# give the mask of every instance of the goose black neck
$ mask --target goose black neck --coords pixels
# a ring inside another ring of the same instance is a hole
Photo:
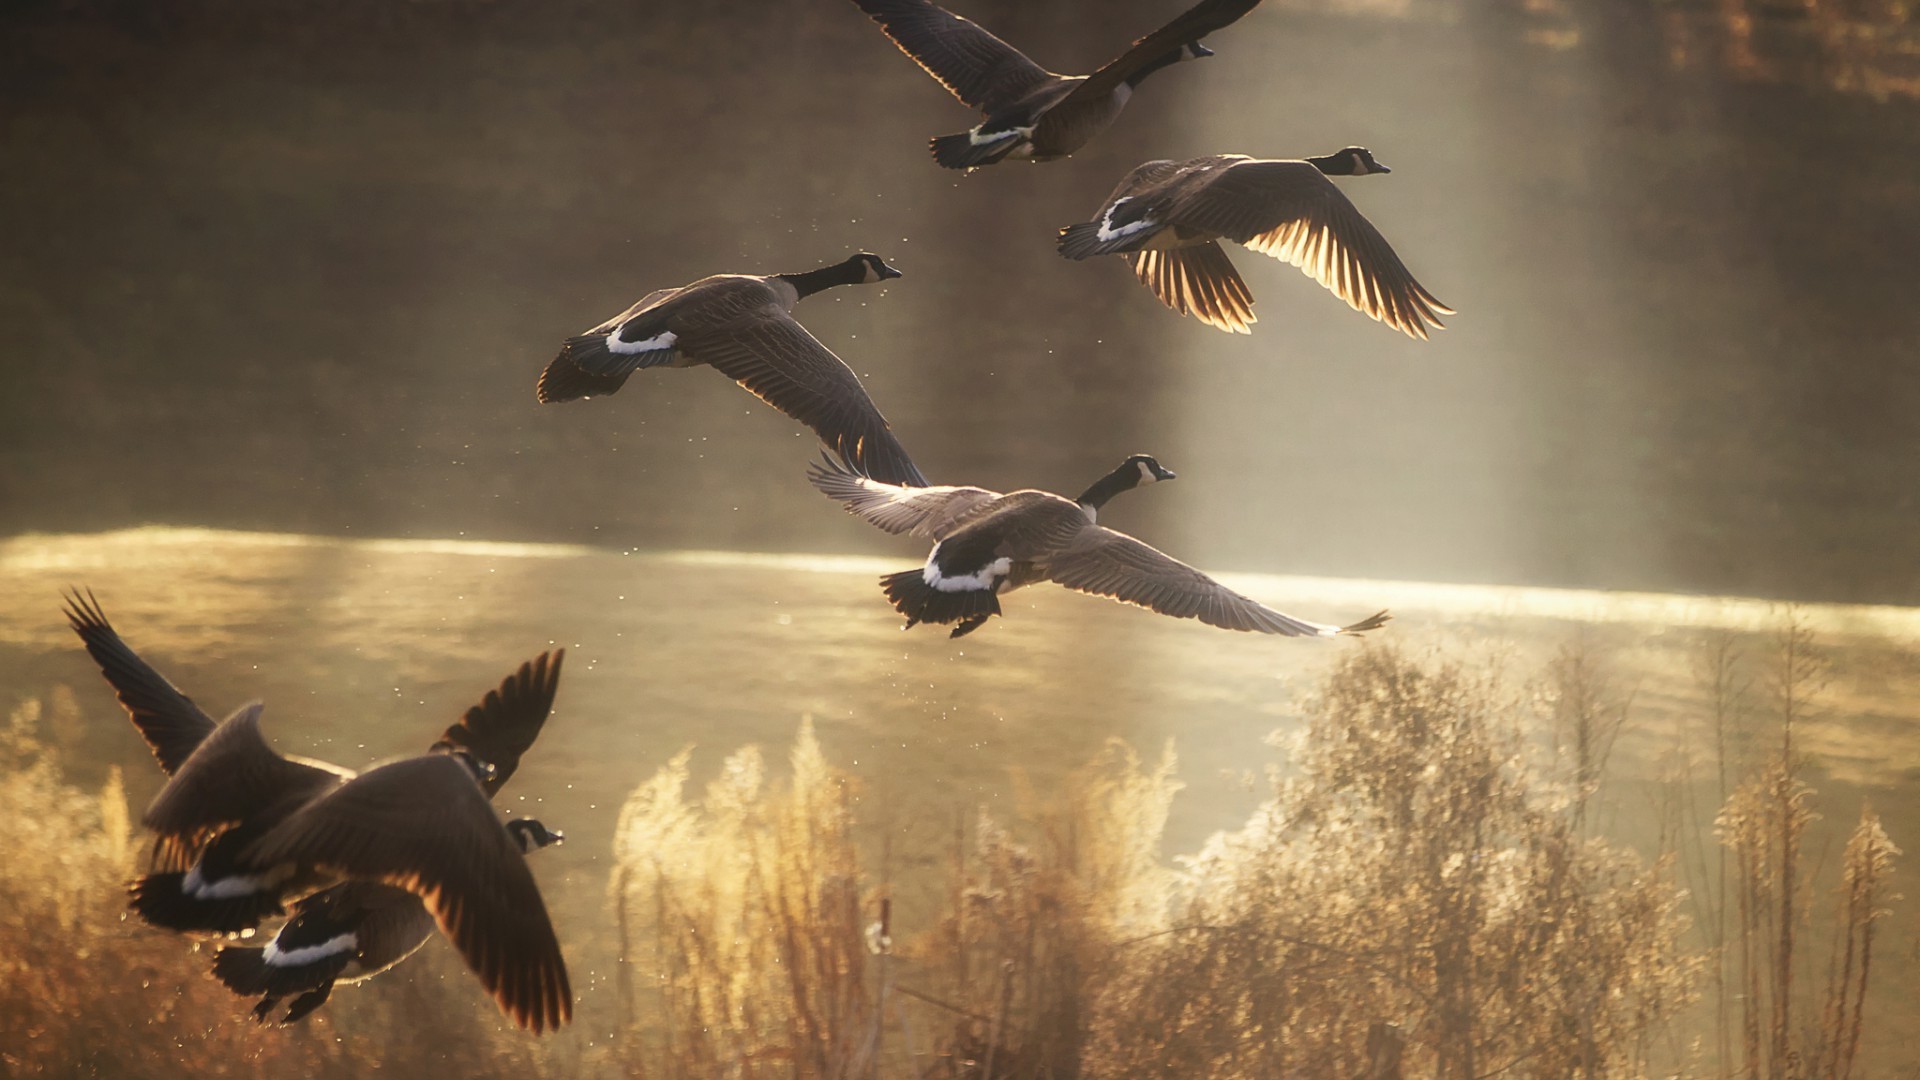
[[[1125,82],[1131,88],[1136,88],[1148,76],[1179,61],[1186,47],[1184,45],[1175,48],[1150,61],[1126,78]]]
[[[855,261],[834,264],[804,273],[774,275],[794,286],[801,299],[830,287],[860,283],[865,277],[865,267]]]
[[[1128,462],[1095,482],[1078,497],[1076,503],[1097,510],[1114,496],[1137,486],[1140,480],[1139,470],[1132,462]]]
[[[1318,157],[1308,157],[1304,159],[1325,174],[1332,175],[1351,175],[1353,170],[1351,163],[1344,152]]]

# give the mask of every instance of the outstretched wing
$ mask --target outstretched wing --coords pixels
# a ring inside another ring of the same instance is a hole
[[[495,767],[493,775],[481,784],[491,799],[516,770],[521,756],[531,747],[551,711],[566,650],[559,649],[522,664],[516,672],[506,678],[495,691],[489,691],[481,703],[468,709],[463,718],[447,729],[433,749],[458,748]]]
[[[377,767],[306,805],[246,850],[244,857],[262,864],[295,863],[327,868],[352,878],[377,880],[417,894],[504,1012],[521,1026],[537,1033],[563,1025],[571,1018],[571,990],[563,958],[539,889],[524,859],[467,766],[449,755],[428,755]]]
[[[70,625],[84,644],[164,771],[172,775],[217,726],[211,717],[136,654],[117,634],[89,589],[84,597],[77,591],[69,591],[65,611]]]
[[[813,430],[825,445],[870,476],[894,483],[925,487],[926,482],[851,369],[774,302],[770,301],[741,316],[687,328],[677,345],[689,357],[714,367],[766,402]]]
[[[1030,89],[1053,76],[1009,44],[969,20],[953,14],[927,0],[854,0],[898,47],[966,105],[987,113],[1022,96]]]
[[[257,701],[241,708],[217,726],[187,757],[143,814],[144,825],[167,837],[191,838],[243,822],[274,806],[315,796],[353,774],[327,766],[288,758],[271,749],[258,727],[263,705]]]
[[[1443,328],[1440,315],[1453,313],[1411,275],[1387,241],[1328,177],[1306,161],[1243,161],[1216,173],[1180,203],[1174,223],[1223,235],[1256,251],[1290,262],[1348,303],[1353,309],[1420,340],[1429,338],[1428,327]]]
[[[1139,40],[1123,55],[1104,66],[1077,86],[1065,101],[1085,100],[1105,95],[1144,66],[1174,50],[1198,41],[1207,35],[1236,21],[1257,6],[1261,0],[1202,0],[1158,30]]]
[[[1001,496],[996,492],[969,486],[902,486],[873,480],[827,457],[809,466],[808,480],[825,495],[844,504],[848,510],[889,533],[934,537],[948,524],[975,508]]]
[[[1387,620],[1385,612],[1347,627],[1307,621],[1277,611],[1229,589],[1198,570],[1124,533],[1093,525],[1083,531],[1074,545],[1048,561],[1043,570],[1049,579],[1069,588],[1138,605],[1175,618],[1191,618],[1224,629],[1291,636],[1331,636],[1373,629]]]

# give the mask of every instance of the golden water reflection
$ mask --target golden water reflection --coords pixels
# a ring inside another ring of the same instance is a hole
[[[385,756],[414,752],[521,660],[559,644],[570,654],[553,721],[502,800],[509,812],[536,814],[568,832],[567,845],[541,857],[540,875],[580,972],[606,971],[605,892],[615,811],[629,791],[691,743],[696,785],[741,744],[762,743],[778,757],[809,717],[830,760],[859,778],[858,818],[902,852],[938,852],[958,813],[982,805],[1010,813],[1020,790],[1047,790],[1118,735],[1150,754],[1172,739],[1184,785],[1167,832],[1168,855],[1197,850],[1210,833],[1240,825],[1261,791],[1232,777],[1280,759],[1262,739],[1295,726],[1301,702],[1336,658],[1367,641],[1290,641],[1221,632],[1057,590],[1033,589],[1008,598],[1007,616],[957,644],[938,632],[902,633],[873,580],[918,558],[803,557],[721,552],[632,553],[551,545],[353,540],[150,527],[103,534],[21,536],[0,544],[0,664],[10,708],[31,697],[72,702],[82,724],[56,736],[82,770],[122,766],[135,808],[158,787],[158,773],[58,612],[63,587],[90,586],[126,640],[216,716],[256,697],[267,702],[265,728],[279,747],[360,768]],[[1524,686],[1569,642],[1598,657],[1633,704],[1608,772],[1623,834],[1646,841],[1648,794],[1677,749],[1702,745],[1707,708],[1696,671],[1701,642],[1721,634],[1748,658],[1756,687],[1786,609],[1758,600],[1224,574],[1239,589],[1310,618],[1346,621],[1390,605],[1398,618],[1383,632],[1414,652],[1501,664]],[[1817,828],[1845,828],[1860,797],[1872,797],[1898,844],[1920,833],[1920,610],[1810,604],[1794,610],[1830,660],[1827,680],[1797,738],[1833,815]],[[1758,704],[1746,718],[1750,746],[1771,740],[1775,722]]]

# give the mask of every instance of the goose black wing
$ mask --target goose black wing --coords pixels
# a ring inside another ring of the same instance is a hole
[[[1327,636],[1371,630],[1387,620],[1385,613],[1346,627],[1303,620],[1268,607],[1231,590],[1196,569],[1128,535],[1100,526],[1090,526],[1081,533],[1073,546],[1052,557],[1044,568],[1047,578],[1069,588],[1134,604],[1174,618],[1191,618],[1225,629],[1291,636]]]
[[[69,592],[65,610],[71,628],[80,638],[165,773],[174,774],[217,725],[211,717],[136,654],[118,635],[91,593]]]
[[[1019,98],[1039,84],[1055,77],[1009,44],[969,20],[953,14],[927,0],[854,0],[896,45],[965,105],[988,113]]]
[[[711,365],[772,406],[813,430],[827,447],[867,475],[891,483],[926,487],[926,480],[899,442],[853,370],[775,303],[769,302],[736,317],[688,328],[677,343],[688,357]]]
[[[143,824],[164,836],[188,839],[243,822],[269,809],[313,797],[353,775],[344,770],[283,756],[270,747],[258,727],[263,705],[256,702],[241,708],[212,731],[178,768],[143,814]]]
[[[289,862],[327,868],[352,878],[376,880],[408,890],[419,897],[506,1015],[535,1034],[564,1025],[571,1017],[572,997],[565,963],[541,894],[524,858],[466,765],[449,755],[427,755],[377,767],[304,806],[246,850],[244,856],[265,865]]]
[[[489,797],[495,795],[516,770],[521,756],[529,749],[538,736],[550,712],[555,697],[565,650],[559,649],[523,664],[502,682],[497,690],[489,691],[481,703],[468,709],[463,718],[448,728],[433,748],[459,748],[494,767],[495,772],[483,785]]]
[[[1107,94],[1145,65],[1236,21],[1256,7],[1261,0],[1201,0],[1197,4],[1158,30],[1139,40],[1124,54],[1101,68],[1078,85],[1063,103],[1094,98]]]

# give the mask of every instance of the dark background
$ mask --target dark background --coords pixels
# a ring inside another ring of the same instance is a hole
[[[1209,41],[1217,57],[1157,74],[1103,139],[1068,161],[952,175],[929,162],[924,140],[974,121],[849,4],[830,0],[206,1],[190,3],[11,3],[0,11],[0,532],[106,529],[151,522],[347,535],[555,540],[611,546],[896,551],[801,482],[812,440],[709,370],[643,372],[617,398],[541,407],[531,387],[559,342],[652,290],[714,272],[802,270],[871,248],[908,275],[884,289],[836,289],[796,313],[862,374],[909,449],[934,480],[1075,491],[1129,451],[1154,451],[1183,478],[1128,507],[1127,527],[1206,567],[1356,576],[1721,592],[1813,600],[1920,603],[1920,317],[1914,265],[1920,250],[1920,36],[1894,7],[1773,3],[1291,3],[1273,0]],[[1251,338],[1229,337],[1161,309],[1116,260],[1071,265],[1052,253],[1053,229],[1086,216],[1138,161],[1228,151],[1285,158],[1366,144],[1396,171],[1345,186],[1430,289],[1462,313],[1426,346],[1362,319],[1286,265],[1234,250],[1262,317]],[[1089,71],[1183,7],[1180,0],[953,3],[1057,71]]]

